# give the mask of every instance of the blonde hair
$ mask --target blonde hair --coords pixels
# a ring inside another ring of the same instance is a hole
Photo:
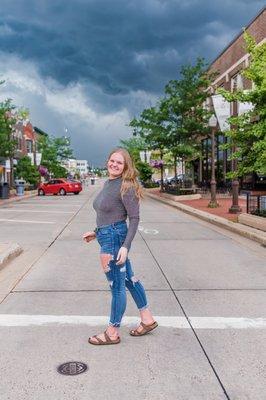
[[[138,172],[131,157],[129,153],[126,149],[122,148],[118,148],[116,149],[115,149],[109,154],[107,162],[109,161],[111,157],[114,153],[118,153],[122,155],[124,159],[124,169],[122,175],[121,196],[123,196],[129,189],[134,188],[135,190],[136,196],[137,196],[139,200],[144,197],[142,188],[137,179],[138,175]]]

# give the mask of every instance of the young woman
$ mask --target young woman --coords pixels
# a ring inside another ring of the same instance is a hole
[[[124,149],[120,148],[111,152],[108,159],[107,164],[109,178],[105,183],[103,188],[94,200],[93,205],[97,215],[97,227],[94,232],[86,232],[82,237],[87,243],[96,238],[101,248],[100,257],[102,267],[110,286],[112,295],[111,310],[109,325],[104,333],[99,334],[89,338],[89,343],[96,345],[103,345],[116,344],[120,342],[119,329],[124,312],[126,308],[126,288],[129,290],[139,310],[141,320],[140,324],[137,328],[130,331],[130,335],[135,336],[141,336],[155,329],[159,325],[154,320],[148,305],[144,288],[139,280],[135,278],[128,255],[132,241],[137,231],[139,220],[139,202],[142,195],[140,186],[137,180],[137,173],[129,153]],[[126,222],[127,216],[129,221],[128,228]]]

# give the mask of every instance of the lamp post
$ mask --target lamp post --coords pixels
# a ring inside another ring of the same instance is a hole
[[[229,209],[229,213],[234,213],[232,214],[240,213],[242,210],[239,205],[238,201],[239,183],[238,179],[236,176],[232,181],[232,204],[230,208]],[[236,116],[238,115],[237,108],[237,102],[233,100],[232,107],[232,116]],[[233,158],[231,162],[232,171],[235,172],[237,168],[237,159]],[[233,146],[232,147],[232,153],[234,153],[237,147]]]
[[[216,208],[220,206],[219,205],[216,199],[216,189],[215,168],[215,131],[217,124],[217,119],[215,115],[213,114],[210,118],[208,124],[211,129],[211,199],[208,205],[208,207],[212,208]]]

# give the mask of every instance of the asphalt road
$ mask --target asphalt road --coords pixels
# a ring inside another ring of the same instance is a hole
[[[91,202],[100,187],[99,183],[78,195],[37,197],[0,207],[0,241],[15,241],[22,245],[24,252],[0,272],[0,400],[118,399],[217,400],[266,400],[266,263],[265,250],[260,245],[222,230],[153,200],[147,199],[142,202],[140,226],[130,253],[135,272],[146,288],[150,306],[159,323],[159,328],[152,333],[140,338],[131,337],[127,332],[138,320],[138,313],[128,293],[128,306],[121,330],[122,342],[115,346],[94,346],[87,344],[88,337],[102,331],[108,319],[110,298],[109,287],[99,264],[98,247],[96,242],[86,244],[81,239],[83,233],[95,227],[95,216]],[[57,366],[68,361],[80,361],[88,364],[87,372],[74,376],[59,375]]]

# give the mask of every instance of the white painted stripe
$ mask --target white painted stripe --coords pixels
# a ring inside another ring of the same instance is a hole
[[[0,212],[24,212],[41,213],[58,213],[69,214],[73,214],[73,212],[69,211],[62,211],[44,210],[39,210],[21,209],[0,209]]]
[[[190,322],[195,329],[250,329],[254,328],[265,329],[266,327],[266,318],[245,318],[215,317],[189,317]]]
[[[52,206],[60,208],[60,209],[66,207],[70,208],[75,207],[81,206],[83,204],[58,204],[46,203],[42,204],[32,203],[27,202],[23,203],[20,202],[19,207],[24,206],[34,205],[34,207],[46,207],[50,209]],[[12,207],[10,207],[10,209],[12,208],[12,210],[15,205],[16,204],[12,204]]]
[[[80,325],[99,326],[108,324],[109,316],[90,316],[68,315],[26,315],[4,314],[0,314],[0,327],[17,326],[21,327],[34,326],[61,325]],[[195,329],[266,329],[266,318],[234,318],[212,317],[190,317],[190,321]],[[191,329],[185,317],[169,316],[154,316],[155,319],[161,327],[184,329]],[[124,316],[122,323],[123,326],[136,324],[140,321],[138,317],[134,317]]]
[[[55,201],[36,201],[32,202],[28,201],[22,202],[22,201],[18,203],[12,203],[12,205],[16,205],[23,206],[32,205],[45,206],[45,205],[50,207],[52,205],[58,206],[60,207],[65,205],[66,206],[80,206],[84,203],[69,202]]]
[[[24,220],[20,220],[16,219],[17,220],[11,219],[0,219],[0,222],[6,222],[21,223],[25,223],[42,224],[55,224],[55,222],[41,221]]]

